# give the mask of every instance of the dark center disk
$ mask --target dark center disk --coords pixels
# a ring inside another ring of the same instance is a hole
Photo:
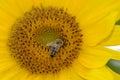
[[[40,8],[36,7],[30,11],[25,13],[24,16],[16,21],[11,30],[11,32],[8,43],[11,53],[11,54],[19,64],[21,67],[26,69],[32,73],[37,74],[46,74],[53,73],[51,74],[57,73],[63,69],[70,67],[74,60],[79,56],[79,52],[81,48],[82,38],[81,30],[78,23],[76,21],[74,16],[72,16],[62,9],[55,8],[51,7],[44,7]],[[55,53],[57,54],[52,57],[50,55],[51,51],[51,47],[46,46],[46,44],[60,38],[62,38],[64,43],[59,50]]]

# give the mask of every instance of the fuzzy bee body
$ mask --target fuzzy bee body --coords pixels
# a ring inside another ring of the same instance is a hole
[[[57,52],[55,48],[52,48],[50,56],[53,57],[54,57],[54,56],[56,53]]]
[[[51,54],[51,57],[55,57],[53,56],[59,51],[60,47],[59,45],[54,46],[56,47],[52,47],[51,52],[50,56]]]
[[[57,39],[55,42],[51,42],[47,44],[47,46],[51,46],[52,47],[51,50],[50,56],[53,57],[54,57],[54,55],[58,52],[60,48],[63,44],[63,41],[61,39]]]

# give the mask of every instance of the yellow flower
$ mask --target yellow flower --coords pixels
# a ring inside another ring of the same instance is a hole
[[[104,46],[111,45],[116,45],[120,44],[120,37],[118,36],[120,33],[120,27],[114,26],[117,19],[118,12],[117,11],[118,4],[117,4],[119,0],[61,0],[59,1],[55,0],[0,0],[0,80],[113,80],[113,77],[106,66],[107,61],[111,58],[117,59],[119,52],[114,51],[104,48]]]

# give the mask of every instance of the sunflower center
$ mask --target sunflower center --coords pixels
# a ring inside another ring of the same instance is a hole
[[[41,7],[43,8],[34,7],[36,8],[32,8],[31,11],[25,13],[23,17],[18,19],[13,26],[11,30],[11,32],[8,43],[9,49],[10,47],[11,54],[21,67],[27,70],[32,73],[37,74],[42,74],[57,73],[63,69],[71,67],[75,59],[79,56],[79,52],[81,48],[82,39],[81,28],[80,30],[79,25],[76,21],[75,17],[73,16],[72,16],[62,9],[55,8],[51,7]]]

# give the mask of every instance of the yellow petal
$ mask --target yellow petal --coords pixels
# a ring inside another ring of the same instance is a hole
[[[19,74],[20,69],[19,71],[16,67],[11,67],[13,68],[10,68],[7,70],[1,73],[0,72],[0,76],[1,80],[7,80],[12,79],[12,77],[16,75],[18,72]],[[2,75],[3,73],[4,75],[5,76]]]
[[[12,80],[19,80],[19,79],[23,80],[27,80],[29,78],[28,74],[23,71],[22,73],[22,71],[12,77]],[[17,76],[16,77],[16,75],[17,75]],[[22,76],[22,77],[21,78],[21,76]]]
[[[16,3],[18,8],[22,13],[22,14],[26,12],[27,11],[31,10],[32,7],[34,7],[34,0],[16,0],[16,2],[14,3]],[[39,1],[41,0],[37,0]],[[39,4],[40,6],[40,3]]]
[[[113,76],[110,71],[109,71],[107,67],[100,67],[102,68],[93,69],[88,72],[88,77],[87,75],[88,79],[89,80],[114,80]]]
[[[120,51],[118,51],[107,48],[104,47],[102,50],[105,51],[110,54],[112,59],[115,59],[120,60]]]
[[[108,52],[104,51],[104,48],[100,47],[84,47],[80,53],[79,58],[79,62],[83,65],[88,68],[95,68],[99,67],[104,66],[111,57],[111,56]]]
[[[56,78],[54,79],[57,80],[85,80],[83,78],[73,71],[73,69],[69,68],[71,69],[62,70],[60,74],[57,74]]]
[[[75,60],[72,66],[72,69],[70,70],[72,70],[78,75],[82,78],[86,79],[86,76],[90,69],[89,69],[82,65],[81,64],[79,61],[80,60]]]
[[[117,11],[118,10],[120,1],[118,0],[103,0],[105,1],[101,0],[91,0],[93,1],[89,0],[83,0],[85,1],[80,1],[84,4],[79,6],[82,7],[81,11],[82,11],[80,14],[80,18],[81,26],[87,27],[91,27],[91,25],[95,25],[93,24],[99,21],[107,15],[113,11]]]
[[[102,42],[101,45],[108,46],[116,45],[120,45],[120,26],[118,25],[116,26],[115,27],[115,28],[109,37]]]
[[[107,15],[99,21],[95,23],[93,23],[95,24],[89,27],[85,30],[83,30],[83,35],[84,33],[83,37],[83,41],[85,45],[94,46],[101,42],[103,40],[110,35],[114,27],[115,22],[116,20],[117,12],[112,12],[114,13],[111,13]]]
[[[11,22],[12,24],[15,20],[15,18],[13,18],[10,14],[5,12],[5,11],[0,10],[0,16],[1,14],[0,19],[1,17],[0,22],[0,28],[2,29],[6,28],[2,26],[9,26],[10,28]]]
[[[12,16],[15,18],[16,18],[21,15],[22,12],[21,11],[19,8],[18,3],[14,0],[0,0],[0,10],[3,11]]]

